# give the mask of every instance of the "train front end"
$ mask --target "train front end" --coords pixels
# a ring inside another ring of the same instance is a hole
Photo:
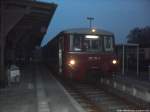
[[[113,34],[106,34],[101,32],[94,33],[96,32],[90,33],[92,32],[84,33],[86,32],[82,33],[73,33],[69,34],[69,38],[68,40],[69,44],[68,49],[69,52],[66,53],[64,59],[65,57],[65,62],[64,73],[66,76],[67,77],[74,79],[81,80],[85,79],[90,76],[90,77],[94,77],[98,75],[101,76],[110,76],[115,72],[117,71],[118,67],[118,60],[115,55],[114,50],[114,38]]]

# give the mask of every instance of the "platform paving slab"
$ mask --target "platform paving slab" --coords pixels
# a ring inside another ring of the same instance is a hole
[[[31,66],[27,66],[21,70],[21,82],[19,83],[15,83],[8,85],[10,86],[4,89],[0,89],[0,112],[37,112],[37,105],[36,90],[35,85],[34,74],[33,74]]]
[[[38,108],[39,110],[39,112],[43,112],[42,109],[44,110],[45,107],[46,112],[87,112],[71,97],[63,87],[52,75],[47,68],[40,67],[40,72],[38,67],[36,71],[37,77],[37,93],[39,98],[38,99],[39,105],[37,105],[43,109]],[[40,106],[43,104],[42,103],[43,101],[44,108]],[[44,89],[41,89],[42,88]]]
[[[69,94],[58,81],[54,78],[50,72],[46,67],[37,65],[29,65],[21,69],[21,79],[20,83],[16,83],[12,84],[8,87],[4,89],[0,89],[0,112],[86,112]]]

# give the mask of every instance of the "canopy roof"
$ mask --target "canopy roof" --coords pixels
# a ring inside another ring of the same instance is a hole
[[[24,55],[30,55],[37,46],[40,46],[41,42],[42,39],[47,30],[49,24],[51,20],[56,9],[57,5],[53,3],[44,3],[35,1],[27,0],[7,0],[3,1],[3,9],[2,18],[3,26],[2,24],[4,30],[3,31],[3,37],[5,40],[5,46],[7,51],[7,55],[8,55],[12,54],[12,50],[14,52],[16,57],[20,57]]]

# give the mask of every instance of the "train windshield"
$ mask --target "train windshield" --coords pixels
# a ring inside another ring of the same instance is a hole
[[[79,35],[71,35],[70,42],[70,47],[71,51],[98,51],[98,52],[102,51],[102,47],[103,49],[102,44],[102,38],[100,36],[94,35],[81,35],[77,34]]]
[[[70,38],[70,51],[81,52],[101,52],[108,51],[112,51],[112,38],[106,36],[104,37],[105,36],[102,37],[98,35],[88,35],[74,34],[75,35],[71,35]]]

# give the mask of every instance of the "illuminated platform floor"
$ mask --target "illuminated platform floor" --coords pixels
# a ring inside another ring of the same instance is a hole
[[[56,79],[52,77],[48,70],[42,66],[36,66],[38,65],[32,66],[34,65],[30,65],[26,67],[24,67],[21,71],[21,79],[20,83],[12,84],[7,88],[3,89],[0,90],[0,112],[85,112],[75,100],[70,96]]]

